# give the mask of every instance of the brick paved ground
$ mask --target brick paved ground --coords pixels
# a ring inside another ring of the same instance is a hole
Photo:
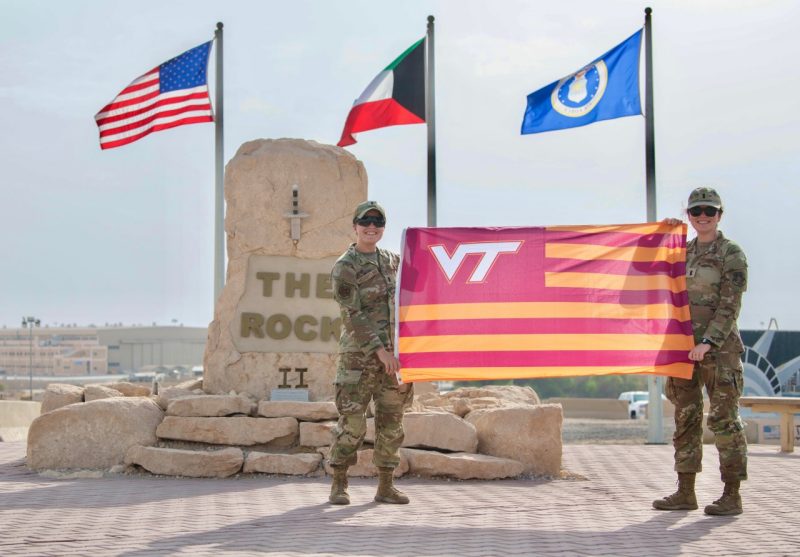
[[[49,479],[27,471],[24,465],[25,443],[0,443],[0,555],[116,555],[132,557],[149,555],[414,556],[601,555],[661,556],[800,555],[800,454],[782,455],[772,446],[753,446],[750,452],[750,480],[743,489],[745,513],[737,517],[706,517],[701,511],[661,512],[650,509],[652,499],[673,492],[672,451],[668,446],[620,445],[564,445],[564,468],[586,479],[467,482],[400,479],[400,486],[413,500],[407,507],[373,504],[375,480],[359,479],[352,482],[350,507],[334,507],[327,505],[328,479],[288,479],[263,476],[213,480],[163,478],[144,475],[123,475],[94,479]],[[703,506],[717,497],[721,490],[716,469],[716,450],[706,447],[705,472],[698,478],[698,496]]]

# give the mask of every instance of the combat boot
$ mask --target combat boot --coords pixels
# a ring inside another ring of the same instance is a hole
[[[660,510],[696,510],[698,506],[694,490],[696,473],[678,473],[678,490],[674,493],[664,498],[653,501],[653,508]]]
[[[350,504],[350,499],[347,490],[348,487],[347,466],[333,466],[334,471],[329,502],[335,505],[346,505]]]
[[[706,515],[726,516],[737,515],[743,513],[741,498],[739,493],[740,481],[736,480],[731,482],[726,482],[722,496],[711,504],[705,507],[704,511]]]
[[[379,467],[379,486],[374,499],[377,502],[397,504],[409,504],[409,499],[405,494],[393,487],[393,468]]]

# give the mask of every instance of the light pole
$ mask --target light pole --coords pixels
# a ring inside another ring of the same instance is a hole
[[[22,317],[22,328],[29,328],[29,392],[30,400],[33,401],[32,384],[33,351],[32,346],[32,330],[34,326],[39,327],[40,325],[40,319],[29,316],[29,317]]]

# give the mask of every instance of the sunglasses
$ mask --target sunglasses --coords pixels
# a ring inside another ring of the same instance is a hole
[[[355,221],[358,225],[366,227],[370,225],[370,224],[374,224],[376,228],[381,228],[385,227],[386,221],[382,216],[366,216],[359,218]]]
[[[698,217],[704,214],[708,217],[712,217],[716,216],[718,212],[722,212],[718,208],[710,206],[699,206],[688,209],[689,214],[694,217]]]

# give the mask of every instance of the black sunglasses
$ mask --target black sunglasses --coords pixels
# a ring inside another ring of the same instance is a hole
[[[382,216],[363,216],[365,217],[358,218],[355,222],[359,225],[366,227],[370,225],[370,224],[374,224],[377,228],[381,228],[385,227],[386,221]]]
[[[716,216],[718,212],[721,212],[721,210],[715,207],[709,206],[699,206],[688,209],[689,214],[694,217],[698,217],[704,214],[708,217],[712,217]]]

